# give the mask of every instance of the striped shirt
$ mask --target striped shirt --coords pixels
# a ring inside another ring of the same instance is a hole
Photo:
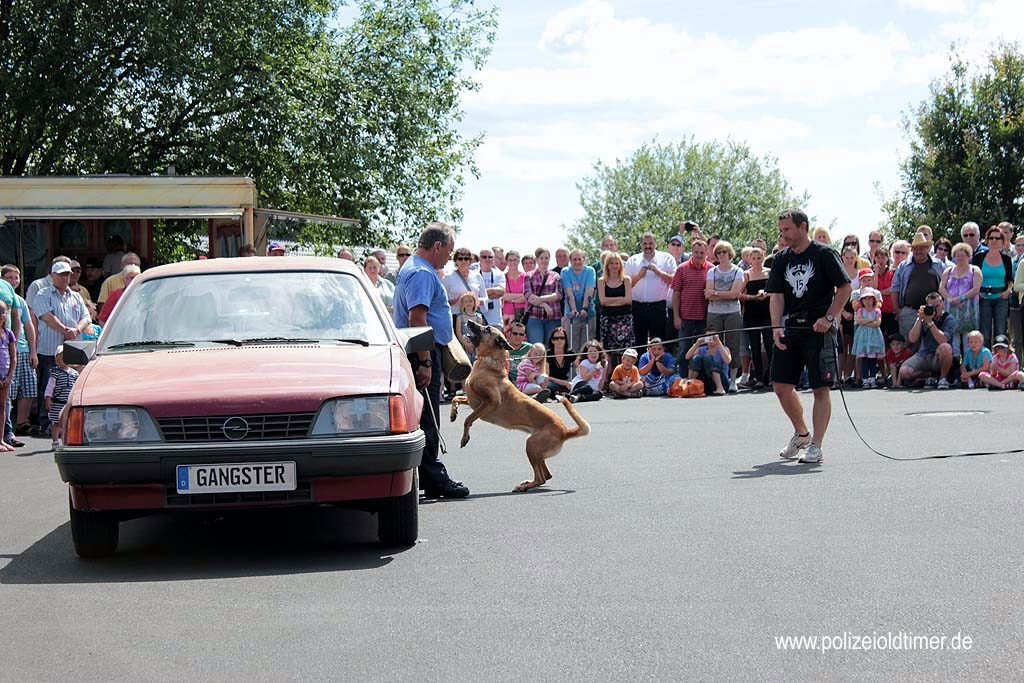
[[[52,313],[57,320],[67,327],[76,328],[82,321],[91,322],[89,311],[80,295],[69,288],[63,294],[55,287],[48,287],[39,291],[34,300],[34,309],[40,321],[38,330],[37,351],[40,355],[52,356],[56,355],[56,348],[65,341],[64,335],[47,325],[41,318],[47,313]]]

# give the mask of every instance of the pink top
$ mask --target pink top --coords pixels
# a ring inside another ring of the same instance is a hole
[[[525,390],[526,386],[531,383],[535,383],[534,379],[527,378],[535,373],[540,372],[540,368],[535,361],[528,357],[523,359],[519,365],[516,377],[516,385],[521,391]]]
[[[524,290],[525,273],[520,271],[518,276],[514,278],[510,277],[506,274],[506,286],[505,284],[506,293],[517,294],[522,294]],[[526,305],[525,301],[515,303],[507,301],[503,303],[502,309],[503,315],[513,315],[519,310],[525,308]]]
[[[1004,380],[1019,370],[1019,361],[1015,353],[1010,353],[1005,359],[1001,360],[999,354],[994,354],[993,359],[990,365],[990,371],[992,376],[1000,381]]]

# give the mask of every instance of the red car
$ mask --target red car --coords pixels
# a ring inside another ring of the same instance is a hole
[[[425,443],[419,424],[422,402],[407,355],[433,345],[431,328],[396,330],[379,295],[355,264],[341,259],[289,257],[216,259],[180,263],[149,269],[130,284],[96,342],[66,342],[63,354],[65,363],[84,366],[60,419],[62,442],[54,457],[63,480],[69,483],[71,528],[76,552],[84,558],[115,553],[120,520],[156,512],[331,504],[352,505],[377,513],[379,541],[388,545],[412,545],[418,537],[418,486],[416,472]]]

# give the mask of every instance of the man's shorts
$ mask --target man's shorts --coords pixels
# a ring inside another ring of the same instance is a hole
[[[21,398],[36,398],[38,394],[36,372],[29,364],[29,351],[19,351],[17,354],[17,365],[11,387],[10,397],[12,401]]]
[[[917,373],[930,372],[936,373],[940,371],[940,364],[937,354],[924,355],[916,353],[904,362],[901,366],[909,368]]]
[[[836,330],[825,333],[817,333],[810,329],[810,322],[804,324],[795,323],[791,328],[788,324],[781,341],[787,347],[784,351],[777,346],[772,349],[771,378],[772,382],[797,385],[803,370],[806,366],[808,374],[808,383],[811,389],[830,386],[834,383]],[[823,349],[828,345],[828,359],[831,363],[830,367],[823,368]]]

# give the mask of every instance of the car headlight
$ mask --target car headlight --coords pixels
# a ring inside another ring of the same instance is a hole
[[[161,441],[161,436],[153,420],[145,410],[135,407],[83,407],[73,409],[69,417],[68,437],[67,441],[68,445],[84,445],[118,443],[135,443]]]
[[[357,435],[362,434],[382,434],[405,432],[404,401],[400,396],[373,396],[371,397],[350,397],[337,399],[325,402],[321,408],[313,427],[311,436]],[[398,408],[402,409],[398,415]]]

